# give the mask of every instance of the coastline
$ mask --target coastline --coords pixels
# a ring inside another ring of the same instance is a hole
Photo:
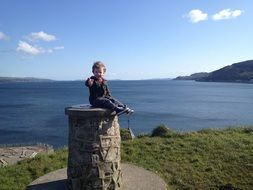
[[[39,154],[46,154],[53,153],[54,151],[53,147],[47,144],[39,143],[35,143],[37,144],[0,144],[0,167],[5,167],[3,166],[11,165],[15,164],[24,159],[29,158],[33,158]]]

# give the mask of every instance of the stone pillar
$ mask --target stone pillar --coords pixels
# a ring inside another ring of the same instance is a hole
[[[68,150],[69,148],[68,162],[67,175],[69,183],[69,190],[115,190],[122,189],[122,176],[120,162],[120,136],[119,125],[117,116],[112,116],[109,110],[98,108],[90,108],[90,106],[86,106],[78,105],[79,106],[66,107],[65,112],[69,117],[69,131]]]

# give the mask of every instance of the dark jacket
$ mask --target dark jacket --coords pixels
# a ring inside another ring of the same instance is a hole
[[[94,100],[95,100],[100,97],[106,97],[110,98],[111,96],[111,92],[110,94],[109,88],[107,84],[107,80],[103,79],[102,83],[101,84],[95,76],[93,76],[89,78],[94,80],[94,82],[92,86],[89,86],[88,83],[88,78],[85,83],[85,85],[90,88],[89,89],[90,94],[89,99],[90,104],[93,105]]]

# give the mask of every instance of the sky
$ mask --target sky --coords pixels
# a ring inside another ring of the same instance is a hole
[[[115,0],[76,0],[72,1],[64,0],[0,0],[0,76],[11,77],[30,77],[45,78],[57,80],[76,80],[85,79],[92,75],[91,68],[94,61],[101,61],[105,63],[107,70],[105,78],[109,79],[133,80],[163,78],[173,78],[178,76],[187,75],[198,72],[210,72],[237,62],[253,59],[253,0]]]

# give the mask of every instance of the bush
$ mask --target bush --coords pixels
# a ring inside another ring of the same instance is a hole
[[[163,124],[160,125],[153,129],[151,136],[154,137],[170,137],[175,133],[165,125]]]

